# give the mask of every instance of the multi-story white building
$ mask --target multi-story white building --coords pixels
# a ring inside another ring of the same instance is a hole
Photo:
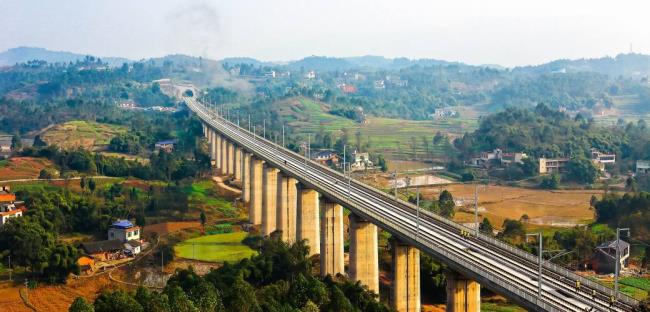
[[[117,239],[125,243],[131,240],[140,240],[141,230],[140,226],[134,226],[130,221],[126,220],[118,220],[112,224],[108,230],[108,239],[113,240]]]

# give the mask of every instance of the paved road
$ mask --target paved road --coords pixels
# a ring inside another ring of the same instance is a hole
[[[537,280],[538,258],[485,235],[469,236],[460,234],[469,229],[425,211],[416,212],[414,205],[394,198],[384,192],[354,180],[350,180],[340,173],[307,160],[302,156],[280,147],[269,141],[259,137],[216,115],[192,98],[186,98],[187,106],[213,128],[231,140],[273,166],[295,177],[304,184],[315,189],[330,199],[340,203],[354,212],[445,263],[453,269],[479,282],[482,286],[501,294],[530,310],[545,311],[630,311],[637,302],[629,297],[621,295],[615,305],[610,307],[610,298],[612,290],[550,263],[544,263],[542,298],[537,298],[538,284]],[[576,281],[580,281],[581,287],[576,290]]]

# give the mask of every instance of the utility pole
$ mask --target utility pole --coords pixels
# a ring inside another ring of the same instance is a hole
[[[248,115],[248,130],[250,133],[251,129],[251,117],[249,113]]]
[[[394,172],[394,198],[396,199],[398,198],[398,194],[397,185],[398,184],[397,177],[397,168]]]
[[[542,275],[543,249],[542,251],[543,245],[543,237],[541,232],[536,232],[538,233],[534,233],[526,234],[526,240],[528,240],[528,237],[533,236],[537,236],[539,245],[538,248],[538,301],[542,301],[542,294],[541,296],[542,288]]]
[[[420,221],[419,215],[420,213],[420,206],[419,208],[420,196],[419,187],[420,186],[416,185],[416,242],[419,235]]]
[[[9,266],[8,264],[9,272],[9,281],[12,281],[12,275],[11,260],[11,255],[8,256]]]
[[[618,299],[619,297],[619,282],[620,260],[620,247],[619,249],[620,243],[620,232],[623,231],[627,232],[627,235],[629,238],[630,234],[630,229],[628,228],[617,228],[616,233],[616,253],[615,274],[615,298]]]
[[[285,126],[283,122],[282,127],[282,146],[284,149],[285,145]]]
[[[478,184],[476,184],[475,187],[475,206],[474,212],[475,230],[475,234],[477,238],[479,236],[479,232],[478,213]]]
[[[253,133],[255,140],[256,138],[256,127],[257,126],[253,125]]]
[[[266,139],[265,130],[265,119],[263,119],[263,138]]]

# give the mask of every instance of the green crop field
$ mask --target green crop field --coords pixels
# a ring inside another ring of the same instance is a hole
[[[233,233],[216,234],[189,239],[179,243],[174,248],[176,255],[183,258],[211,262],[236,262],[242,259],[255,255],[256,251],[245,245],[242,242],[248,234],[244,232],[237,232]]]
[[[230,218],[234,218],[238,216],[237,208],[233,207],[232,202],[224,198],[219,197],[213,190],[215,186],[213,180],[203,180],[192,183],[183,190],[188,194],[188,198],[190,205],[200,209],[204,209],[208,212],[213,210],[218,213],[221,217]]]

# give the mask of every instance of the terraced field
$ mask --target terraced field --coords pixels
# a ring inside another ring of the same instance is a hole
[[[25,157],[15,157],[5,160],[0,160],[0,181],[4,180],[25,179],[29,179],[38,178],[40,171],[47,167],[52,167],[53,165],[49,160],[41,158]]]
[[[116,136],[127,131],[127,127],[84,121],[72,121],[56,125],[50,128],[41,134],[41,138],[50,145],[57,145],[64,148],[76,148],[80,147],[86,149],[99,150],[108,145],[111,139]]]
[[[378,117],[369,117],[364,124],[342,117],[327,113],[330,108],[329,104],[319,102],[306,98],[299,97],[280,101],[275,104],[280,115],[284,116],[289,126],[302,134],[324,132],[340,132],[346,128],[350,136],[350,142],[355,142],[356,133],[360,131],[362,144],[369,143],[368,151],[373,152],[380,152],[392,158],[435,157],[433,158],[446,157],[451,149],[449,141],[434,145],[432,140],[436,133],[440,132],[448,137],[450,141],[466,132],[474,130],[478,123],[478,113],[468,108],[461,108],[461,115],[466,117],[435,120],[409,120]],[[424,142],[428,142],[428,147]]]

